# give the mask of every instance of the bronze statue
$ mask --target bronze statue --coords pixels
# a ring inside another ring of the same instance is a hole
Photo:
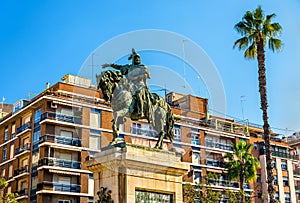
[[[97,194],[99,198],[100,199],[96,202],[99,203],[113,203],[114,201],[112,199],[111,195],[112,191],[110,190],[107,191],[107,188],[103,187],[101,187],[99,191],[98,190]]]
[[[150,74],[147,66],[141,64],[140,55],[132,48],[132,53],[128,59],[128,60],[132,60],[132,64],[125,65],[109,64],[103,64],[102,68],[111,67],[117,70],[110,70],[104,71],[101,75],[97,75],[97,80],[98,86],[102,91],[104,98],[107,102],[111,102],[112,110],[113,108],[114,119],[112,127],[114,137],[112,142],[114,145],[119,133],[119,125],[124,123],[124,116],[129,116],[132,120],[147,119],[148,121],[159,134],[159,139],[156,145],[156,148],[162,148],[162,143],[165,133],[172,142],[174,136],[173,132],[174,122],[174,117],[170,107],[161,97],[154,93],[150,93],[146,80],[150,78]]]

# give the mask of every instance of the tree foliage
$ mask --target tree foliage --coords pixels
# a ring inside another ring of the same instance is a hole
[[[16,197],[18,197],[18,194],[16,193],[9,193],[9,194],[6,192],[5,191],[8,186],[8,184],[6,180],[2,178],[1,180],[0,178],[0,191],[1,195],[0,199],[0,203],[18,203],[18,200],[17,202]]]

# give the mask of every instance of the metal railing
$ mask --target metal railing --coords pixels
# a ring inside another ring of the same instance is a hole
[[[15,150],[15,155],[16,155],[24,151],[29,151],[30,149],[30,143],[27,143],[21,146]]]
[[[46,112],[41,115],[41,121],[48,118],[51,119],[53,119],[59,121],[67,122],[69,123],[82,124],[82,117],[78,116],[74,116],[66,115],[57,113],[47,112]]]
[[[56,166],[68,168],[79,169],[81,168],[81,162],[77,161],[68,160],[58,159],[51,157],[46,157],[44,158],[39,160],[38,165],[41,166],[47,165],[48,166]]]
[[[225,165],[223,161],[216,160],[207,158],[206,161],[206,165],[211,166],[218,167],[222,167],[222,169]]]
[[[25,173],[29,172],[29,166],[27,165],[22,167],[21,167],[15,170],[14,171],[14,176],[15,176]]]
[[[76,138],[72,138],[64,137],[56,135],[51,135],[48,134],[41,136],[39,140],[40,142],[41,143],[47,141],[54,141],[52,142],[66,145],[76,146],[81,147],[82,145],[82,143],[80,139]]]
[[[28,195],[28,189],[22,189],[16,192],[17,194],[18,192],[18,197],[24,196]]]
[[[231,151],[233,150],[231,145],[218,143],[212,142],[214,141],[205,140],[205,146],[213,148],[221,149]]]
[[[31,122],[28,122],[26,123],[20,127],[18,129],[17,127],[16,134],[18,134],[27,129],[30,129],[31,127]]]
[[[272,150],[272,156],[274,156],[278,157],[291,159],[298,160],[298,156],[296,155],[292,155],[288,153],[281,152],[275,151]],[[265,153],[265,149],[260,149],[260,155],[264,155]]]
[[[73,192],[80,193],[81,187],[80,185],[74,184],[64,184],[52,182],[43,181],[43,182],[37,184],[37,190],[49,190],[58,191],[69,192]]]

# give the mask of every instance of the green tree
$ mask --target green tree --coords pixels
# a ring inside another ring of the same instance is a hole
[[[260,165],[258,159],[252,156],[251,151],[252,144],[247,143],[243,140],[239,140],[237,144],[232,143],[233,153],[229,153],[227,152],[224,157],[228,159],[228,160],[229,161],[225,162],[225,167],[228,171],[228,178],[230,181],[236,179],[234,180],[239,180],[239,185],[242,199],[241,202],[245,202],[244,183],[256,179],[256,169],[261,166]]]
[[[9,193],[11,194],[6,193],[5,190],[8,186],[8,184],[6,180],[2,178],[1,180],[0,178],[0,203],[18,203],[18,200],[17,202],[16,197],[19,195],[15,193]]]
[[[183,185],[183,191],[184,203],[199,203],[200,200],[203,203],[213,203],[220,202],[225,195],[228,199],[225,201],[228,203],[239,203],[239,197],[242,195],[241,192],[238,192],[227,189],[219,190],[214,190],[213,188],[214,182],[218,181],[218,175],[215,173],[209,173],[204,177],[205,183],[200,183],[196,185],[187,184]]]
[[[243,36],[234,43],[234,49],[236,46],[240,50],[245,50],[244,57],[248,59],[257,59],[258,63],[258,72],[259,90],[260,96],[263,121],[264,136],[266,161],[267,167],[267,174],[268,192],[270,200],[270,203],[274,203],[275,201],[274,197],[275,191],[273,184],[273,180],[274,180],[272,172],[271,156],[270,133],[270,127],[268,121],[268,115],[267,110],[268,106],[266,86],[266,79],[265,56],[265,46],[268,44],[269,49],[273,51],[280,51],[282,47],[282,41],[277,38],[281,33],[282,29],[281,24],[271,22],[276,15],[274,13],[270,15],[265,16],[260,5],[253,12],[247,11],[244,15],[241,21],[236,24],[235,28],[238,33]]]

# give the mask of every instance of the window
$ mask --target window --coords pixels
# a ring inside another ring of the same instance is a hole
[[[66,185],[70,185],[71,181],[71,177],[62,176],[58,176],[58,183],[61,184]]]
[[[174,128],[174,141],[179,141],[180,143],[181,139],[181,131],[180,126],[175,125]]]
[[[5,135],[4,138],[5,136],[4,141],[5,143],[8,139],[8,126],[6,126],[5,129],[5,133],[4,133]]]
[[[279,193],[275,193],[275,199],[278,200],[279,200]]]
[[[257,174],[257,183],[260,183],[261,181],[261,175],[259,174]]]
[[[278,185],[278,181],[277,176],[274,176],[274,185]]]
[[[281,165],[282,170],[287,170],[287,163],[286,162],[282,162]]]
[[[32,189],[36,189],[37,188],[38,180],[38,176],[36,176],[32,177],[31,181],[32,179],[31,185]]]
[[[9,165],[9,171],[8,176],[9,178],[13,177],[13,166],[11,162]]]
[[[142,135],[140,134],[142,134],[141,130],[142,132],[141,128],[141,124],[139,123],[132,123],[131,133],[134,134]]]
[[[283,186],[289,186],[288,178],[286,177],[284,177],[282,178],[283,182]]]
[[[258,149],[258,145],[255,141],[254,146],[254,150],[257,151]]]
[[[58,200],[57,203],[72,203],[72,201],[70,200]]]
[[[71,108],[61,108],[61,112],[60,110],[61,115],[72,116],[73,116],[73,112]]]
[[[10,145],[10,159],[12,159],[14,155],[14,142],[11,142]]]
[[[40,127],[38,127],[34,129],[33,138],[33,144],[35,144],[39,143],[40,135],[41,134]]]
[[[35,127],[37,124],[38,126],[41,119],[42,109],[41,108],[37,110],[36,110],[34,114],[34,123]]]
[[[90,132],[89,147],[91,149],[95,150],[99,150],[101,149],[100,144],[101,144],[100,141],[101,136],[100,135],[100,131],[91,130]]]
[[[194,175],[193,180],[194,178],[194,183],[201,183],[201,173],[196,171],[194,171]]]
[[[191,163],[200,164],[200,154],[198,153],[193,153],[192,161],[193,162]]]
[[[2,167],[1,174],[1,178],[5,178],[5,167]]]
[[[276,160],[272,160],[271,164],[272,168],[275,168],[276,166]]]
[[[73,135],[73,133],[74,132],[70,131],[61,130],[60,132],[60,136],[67,138],[68,138],[72,139]]]
[[[7,146],[4,146],[3,149],[3,162],[6,161],[6,160],[7,156],[6,158],[7,154]]]
[[[90,126],[94,128],[100,128],[101,120],[100,121],[101,117],[101,111],[97,109],[91,109],[90,114]]]
[[[28,186],[27,181],[22,181],[21,184],[21,188],[19,189],[23,190],[28,188]]]
[[[284,194],[285,198],[285,202],[290,202],[291,201],[290,196],[290,194],[288,193],[286,193]]]
[[[199,137],[200,136],[199,133],[198,129],[191,129],[191,144],[198,145],[200,144]]]
[[[25,121],[23,123],[25,124],[30,122],[31,116],[32,115],[27,115],[29,116],[24,117],[23,121]]]
[[[12,130],[11,134],[12,132],[11,138],[14,138],[16,130],[16,126],[14,122],[12,125],[11,132]]]

